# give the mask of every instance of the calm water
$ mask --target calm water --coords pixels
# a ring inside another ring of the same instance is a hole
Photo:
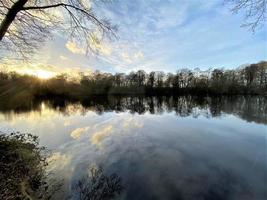
[[[262,97],[235,97],[207,98],[185,97],[130,97],[126,98],[105,97],[97,99],[89,99],[81,103],[75,102],[69,103],[64,101],[50,102],[36,102],[22,108],[12,109],[4,103],[0,104],[0,130],[7,133],[12,131],[29,132],[39,136],[41,144],[52,150],[50,170],[54,170],[56,176],[65,179],[61,195],[67,196],[72,192],[73,184],[81,177],[86,174],[91,166],[101,166],[106,174],[116,173],[122,180],[123,191],[116,199],[189,199],[218,200],[222,199],[253,200],[267,199],[267,99]]]

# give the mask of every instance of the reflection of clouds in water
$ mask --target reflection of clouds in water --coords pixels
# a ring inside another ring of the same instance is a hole
[[[123,128],[142,128],[144,124],[142,124],[144,123],[138,120],[133,117],[131,117],[127,119],[126,118],[123,124]]]
[[[90,127],[85,127],[81,128],[78,128],[72,131],[70,135],[71,135],[72,138],[77,139],[81,138],[81,136],[87,132],[89,128]]]
[[[109,121],[108,124],[103,127],[99,130],[93,133],[91,137],[91,142],[92,144],[100,146],[101,144],[105,139],[113,134],[119,135],[120,134],[131,133],[135,130],[133,129],[138,129],[143,127],[143,122],[131,116],[126,117],[122,118],[122,116],[116,118],[112,121]]]
[[[47,159],[48,164],[47,169],[47,174],[57,180],[60,188],[55,194],[52,198],[53,199],[70,199],[66,197],[68,196],[67,192],[69,189],[69,184],[73,176],[74,170],[72,163],[73,161],[73,157],[72,155],[67,153],[55,152],[49,157]]]
[[[52,154],[47,160],[51,169],[55,169],[60,170],[64,169],[66,166],[70,164],[70,157],[68,155],[60,153],[61,152],[56,152]]]
[[[197,153],[193,154],[186,152],[185,149],[177,149],[181,144],[177,141],[178,145],[170,148],[168,143],[160,144],[156,141],[150,139],[143,142],[138,142],[138,147],[135,147],[126,141],[123,142],[128,145],[123,148],[119,147],[117,148],[115,160],[109,156],[105,163],[109,171],[118,170],[126,183],[127,190],[126,199],[153,199],[154,196],[160,199],[217,199],[253,199],[251,194],[248,182],[236,171],[232,169],[228,169],[224,166],[219,167],[213,159],[207,159],[207,157]]]
[[[65,120],[63,124],[64,126],[68,126],[72,125],[71,121],[69,120]]]
[[[113,135],[113,136],[121,134],[125,134],[132,133],[135,129],[139,129],[143,127],[143,122],[139,119],[134,118],[136,117],[130,116],[125,116],[117,115],[119,116],[114,116],[111,120],[107,120],[103,122],[93,125],[92,124],[89,130],[89,126],[77,128],[72,131],[70,135],[73,139],[81,139],[82,136],[86,136],[90,137],[90,142],[94,145],[98,145],[96,146],[100,147],[102,142],[110,136]]]
[[[92,134],[91,139],[91,143],[95,145],[100,145],[101,142],[110,135],[111,135],[114,130],[113,126],[112,125],[108,125],[108,126],[103,128],[103,129]]]

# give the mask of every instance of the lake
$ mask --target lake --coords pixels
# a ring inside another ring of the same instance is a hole
[[[93,166],[101,167],[106,174],[116,174],[121,179],[122,192],[114,198],[119,199],[141,200],[146,199],[174,199],[189,200],[193,199],[214,200],[236,200],[264,200],[267,196],[267,98],[258,96],[212,97],[195,97],[191,96],[171,97],[122,97],[107,96],[88,99],[81,102],[70,102],[62,100],[33,102],[27,106],[21,108],[14,105],[14,109],[2,102],[0,108],[0,131],[7,133],[17,131],[31,133],[39,136],[41,144],[51,150],[49,170],[53,171],[55,177],[59,177],[64,181],[61,191],[56,195],[66,198],[73,192],[73,185],[82,177],[88,173],[88,169]]]

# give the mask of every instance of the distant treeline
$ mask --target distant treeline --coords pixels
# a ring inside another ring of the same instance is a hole
[[[205,71],[184,69],[178,70],[176,74],[170,73],[166,73],[159,71],[147,73],[142,70],[135,72],[130,72],[129,74],[119,73],[114,74],[108,73],[103,73],[96,71],[88,75],[81,73],[79,78],[74,80],[66,74],[62,74],[47,80],[41,80],[36,77],[27,75],[23,75],[13,72],[0,72],[0,94],[2,97],[12,95],[18,98],[45,97],[45,98],[54,97],[66,97],[76,99],[83,98],[92,95],[104,95],[108,94],[117,95],[133,95],[137,94],[158,95],[182,95],[186,94],[201,95],[215,95],[256,94],[267,94],[267,62],[263,61],[256,64],[252,64],[245,67],[233,70],[214,69]]]

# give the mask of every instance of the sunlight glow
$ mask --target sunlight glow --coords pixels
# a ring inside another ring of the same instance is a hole
[[[43,69],[32,69],[28,68],[28,69],[26,68],[25,70],[25,68],[21,70],[17,70],[18,73],[32,75],[37,77],[41,79],[48,79],[53,77],[57,75],[57,73],[56,72]]]
[[[48,79],[56,75],[54,72],[43,70],[40,69],[36,71],[35,74],[32,75],[36,75],[38,78],[44,79]]]

